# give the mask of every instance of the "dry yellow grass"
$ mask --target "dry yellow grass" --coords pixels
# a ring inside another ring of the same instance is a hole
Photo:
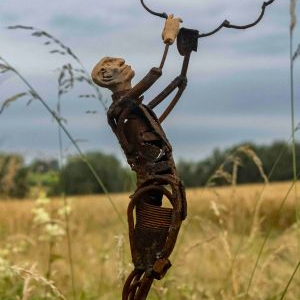
[[[300,257],[300,249],[298,243],[300,230],[295,222],[296,218],[294,198],[294,192],[291,188],[291,182],[265,185],[251,185],[203,189],[191,189],[187,191],[189,207],[189,215],[183,226],[176,248],[172,256],[173,266],[164,280],[156,283],[149,299],[171,299],[175,300],[200,299],[211,299],[229,300],[236,299],[275,300],[279,299]],[[72,210],[70,217],[70,228],[74,265],[76,293],[79,299],[120,299],[122,281],[131,268],[130,263],[130,256],[127,238],[127,229],[120,221],[104,195],[75,197],[71,200]],[[32,210],[34,206],[34,199],[23,201],[0,201],[0,250],[9,244],[13,245],[26,237],[27,245],[26,249],[20,253],[11,253],[9,259],[15,265],[29,268],[37,261],[39,274],[46,274],[49,252],[49,243],[38,240],[39,229],[33,222]],[[53,250],[62,257],[53,262],[54,273],[51,278],[68,299],[72,299],[66,240],[62,240]],[[251,284],[248,296],[246,293],[249,280],[264,238],[270,228],[272,229]],[[295,300],[300,299],[300,277],[296,275],[284,299]],[[116,194],[111,196],[121,213],[125,216],[128,202],[128,195]],[[57,198],[51,202],[54,208],[62,201]],[[125,243],[123,246],[119,236],[125,236]],[[278,212],[283,200],[286,204]]]

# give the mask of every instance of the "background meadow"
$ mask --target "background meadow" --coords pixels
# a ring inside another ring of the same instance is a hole
[[[290,190],[290,183],[276,183],[267,185],[256,184],[232,187],[189,189],[187,193],[189,204],[189,218],[184,224],[175,250],[171,258],[173,265],[168,274],[162,281],[157,281],[148,299],[298,299],[299,291],[299,276],[295,275],[287,293],[282,297],[299,259],[298,230],[293,194]],[[0,203],[1,213],[1,260],[0,295],[1,299],[16,299],[17,295],[22,299],[59,299],[59,294],[39,277],[47,277],[67,299],[73,299],[67,238],[65,234],[61,199],[47,199],[42,197],[35,200],[11,200]],[[115,299],[121,297],[122,284],[131,268],[126,227],[120,222],[104,195],[69,197],[67,211],[69,219],[69,230],[71,238],[75,294],[75,299]],[[128,194],[113,194],[112,199],[124,216],[128,201]],[[260,258],[252,275],[259,254]],[[7,269],[6,264],[13,266]]]

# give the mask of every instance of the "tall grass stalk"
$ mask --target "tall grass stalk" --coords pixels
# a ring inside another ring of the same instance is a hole
[[[55,243],[52,238],[51,240],[50,238],[49,245],[49,250],[47,266],[47,270],[45,276],[46,279],[49,280],[51,279],[52,272],[53,254]],[[47,299],[47,295],[49,287],[45,285],[44,294],[45,299]],[[49,224],[53,224],[52,222]]]
[[[251,228],[253,228],[258,216],[259,208],[261,204],[263,193],[277,166],[287,149],[286,147],[283,147],[281,151],[273,164],[271,169],[267,177],[261,167],[258,163],[258,167],[264,181],[264,185],[262,190],[258,197],[255,205],[254,210],[253,218],[251,222],[252,224]],[[244,147],[240,147],[232,152],[228,154],[224,161],[219,165],[213,174],[209,177],[202,190],[199,196],[200,199],[207,189],[211,187],[211,183],[216,176],[215,176],[218,172],[218,170],[222,170],[225,163],[233,157],[233,173],[231,177],[231,184],[233,188],[236,183],[237,179],[237,170],[234,168],[237,161],[241,164],[240,160],[237,160],[238,157],[236,156],[238,152],[244,152],[239,150],[246,148]],[[187,222],[183,224],[183,227],[181,231],[181,235],[177,243],[176,248],[174,252],[173,258],[174,262],[178,254],[180,246],[182,245],[184,234],[187,229],[192,221],[191,217]],[[290,136],[286,143],[289,144],[291,138]]]
[[[300,266],[300,261],[299,261],[296,266],[294,270],[293,271],[292,275],[291,275],[285,288],[279,300],[283,300],[293,280]]]
[[[11,266],[10,268],[13,273],[21,277],[25,280],[29,277],[34,281],[48,288],[58,299],[67,300],[63,294],[58,290],[56,286],[54,286],[53,282],[41,276],[36,272],[34,268],[29,269],[29,270],[16,266]]]
[[[295,126],[295,103],[294,98],[295,100],[294,85],[294,64],[293,41],[293,32],[295,28],[297,23],[296,8],[296,4],[297,0],[290,0],[290,16],[291,18],[289,36],[290,44],[289,42],[290,50],[290,91],[291,113],[291,119],[292,141],[292,146],[293,168],[293,180],[296,181],[297,171],[296,143],[295,136],[296,129]],[[298,250],[300,256],[300,231],[299,233],[300,225],[300,207],[298,202],[297,193],[297,184],[295,184],[294,192],[296,217],[298,228]]]
[[[106,104],[98,87],[91,82],[90,75],[84,65],[79,58],[70,47],[66,46],[65,44],[55,37],[49,33],[41,29],[31,26],[17,25],[12,26],[8,26],[7,29],[14,30],[27,30],[32,32],[32,36],[39,38],[44,38],[47,40],[44,43],[45,46],[49,47],[53,46],[49,52],[51,54],[57,54],[63,56],[68,56],[79,65],[79,68],[73,68],[71,64],[64,65],[61,72],[59,80],[60,88],[59,95],[66,93],[72,89],[75,81],[82,82],[84,81],[94,90],[95,94],[81,95],[80,94],[80,98],[96,98],[101,104],[106,111],[107,109]],[[65,70],[69,72],[70,79],[62,82],[64,76],[63,71]],[[77,78],[74,73],[74,72],[77,73]]]
[[[266,234],[262,244],[259,250],[259,252],[253,268],[251,272],[250,278],[246,289],[246,298],[249,294],[250,288],[259,262],[262,255],[263,251],[270,236],[272,231],[272,226],[270,226]],[[277,219],[283,208],[289,195],[293,189],[297,182],[298,177],[299,179],[300,173],[299,171],[297,175],[296,173],[296,180],[293,180],[293,181],[288,190],[286,194],[282,200],[279,207],[276,212],[276,215],[277,217],[273,219]]]
[[[267,181],[265,181],[263,186],[255,202],[254,209],[253,218],[252,216],[250,231],[248,240],[248,244],[250,244],[253,239],[254,239],[256,235],[258,230],[259,216],[260,208],[262,204],[263,200],[263,196],[267,187],[268,183],[272,177],[272,176],[284,154],[288,151],[289,144],[291,140],[291,136],[290,136],[286,143],[287,143],[287,147],[282,147],[281,151],[273,164],[271,169],[267,176]],[[237,247],[232,259],[231,266],[228,272],[228,276],[225,277],[229,279],[229,276],[232,272],[232,270],[239,254],[242,248],[245,234],[246,234],[246,226],[245,226],[242,231],[240,240]],[[257,263],[254,268],[253,276],[258,265]],[[247,286],[247,291],[246,295],[249,291]]]
[[[250,234],[249,239],[252,240],[256,234],[257,232],[257,225],[259,221],[259,214],[260,208],[262,204],[263,199],[262,195],[263,196],[267,186],[267,185],[266,181],[261,191],[257,198],[255,203],[253,217],[251,222],[252,222]],[[288,147],[282,147],[281,151],[273,164],[271,169],[267,177],[269,182],[274,172],[275,171],[278,164],[282,158],[283,156],[288,150],[289,145],[292,138],[292,136],[290,136],[286,143]]]
[[[114,203],[108,191],[103,182],[93,167],[88,160],[76,141],[72,136],[63,123],[62,119],[51,109],[47,103],[37,92],[24,76],[19,72],[2,57],[0,59],[6,64],[7,68],[18,76],[29,89],[29,93],[31,94],[34,99],[38,100],[49,113],[58,124],[62,130],[66,135],[69,139],[79,154],[80,158],[87,166],[97,182],[104,192],[108,200],[112,206],[120,221],[125,227],[126,224],[123,217]],[[7,101],[4,102],[7,103]]]
[[[293,179],[296,180],[297,172],[296,148],[295,133],[295,113],[294,92],[294,69],[293,48],[293,31],[294,27],[292,25],[290,28],[290,91],[291,113],[291,123],[292,145],[292,149],[293,171]],[[299,213],[298,209],[297,192],[297,185],[295,185],[295,200],[297,220],[299,224]]]
[[[75,280],[74,273],[74,268],[72,250],[72,244],[71,239],[70,228],[69,215],[67,209],[68,205],[67,201],[66,192],[65,181],[64,176],[62,171],[63,165],[63,149],[62,134],[62,130],[60,126],[58,124],[58,131],[59,153],[59,168],[61,176],[62,193],[62,197],[64,205],[64,210],[65,226],[67,241],[68,254],[68,258],[70,270],[71,285],[72,289],[73,300],[77,299],[76,298]],[[60,105],[60,96],[58,96],[58,100],[57,111],[59,116],[61,116]]]
[[[264,184],[261,191],[256,199],[254,207],[253,214],[248,242],[249,244],[253,240],[257,232],[257,225],[259,222],[259,214],[260,208],[262,204],[263,199],[263,195],[267,187],[268,183],[282,158],[287,151],[292,139],[292,135],[286,140],[287,147],[283,147],[280,152],[273,164],[271,169],[267,176],[263,176],[264,178]],[[248,283],[245,295],[248,296],[251,285],[262,254],[267,241],[271,233],[272,228],[271,226],[268,232],[267,232],[264,240],[259,252],[254,266],[251,273],[249,282]],[[233,271],[233,267],[243,245],[244,237],[246,233],[246,225],[241,234],[241,238],[237,246],[237,248],[232,255],[231,266],[227,274],[226,278],[230,281],[230,276]],[[175,261],[179,252],[179,250],[182,244],[185,233],[189,226],[192,221],[191,217],[183,227],[182,233],[173,256],[173,261]],[[277,215],[279,215],[289,195],[293,189],[296,183],[294,180],[290,187],[280,205],[277,211]],[[214,174],[208,180],[205,185],[199,197],[210,187]],[[236,155],[237,151],[236,149],[234,152],[229,154],[225,160]],[[216,169],[219,170],[225,162],[224,162]],[[298,177],[296,174],[296,178],[298,178],[300,173],[299,171]],[[234,176],[238,176],[235,173]],[[167,273],[166,277],[169,275]]]

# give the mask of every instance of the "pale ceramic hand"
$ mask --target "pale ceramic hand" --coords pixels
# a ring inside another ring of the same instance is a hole
[[[182,21],[182,19],[180,18],[174,18],[174,15],[172,14],[170,15],[169,15],[165,23],[165,25],[162,33],[162,37],[165,44],[172,45],[174,42],[178,34],[180,28],[180,24]]]

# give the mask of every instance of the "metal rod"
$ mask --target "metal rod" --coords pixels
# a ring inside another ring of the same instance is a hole
[[[181,72],[181,76],[186,76],[188,68],[190,57],[191,53],[188,53],[188,54],[184,56],[184,60]]]
[[[239,29],[246,29],[254,26],[258,24],[264,16],[266,7],[274,2],[276,0],[269,0],[271,1],[264,2],[261,9],[261,13],[257,19],[252,23],[245,25],[235,25],[231,24],[228,20],[224,20],[222,24],[218,27],[209,33],[199,34],[198,38],[201,38],[213,35],[224,27],[226,28]]]
[[[261,8],[261,12],[259,16],[254,22],[244,25],[237,25],[231,24],[229,20],[224,20],[217,28],[207,33],[199,34],[198,38],[201,38],[210,36],[216,33],[222,29],[223,27],[227,28],[236,29],[246,29],[252,27],[253,27],[259,23],[262,19],[265,13],[266,7],[273,3],[276,0],[270,0],[265,2],[264,2]],[[144,0],[140,0],[142,5],[149,13],[159,17],[167,19],[168,18],[168,14],[164,12],[163,13],[159,13],[152,10],[145,5]]]
[[[166,44],[162,59],[160,64],[159,69],[162,69],[164,65],[168,52],[169,48],[169,44]]]
[[[154,11],[150,9],[145,5],[144,0],[141,0],[141,3],[144,8],[150,13],[156,16],[167,19],[168,18],[168,14],[164,12],[163,13],[159,13]]]

